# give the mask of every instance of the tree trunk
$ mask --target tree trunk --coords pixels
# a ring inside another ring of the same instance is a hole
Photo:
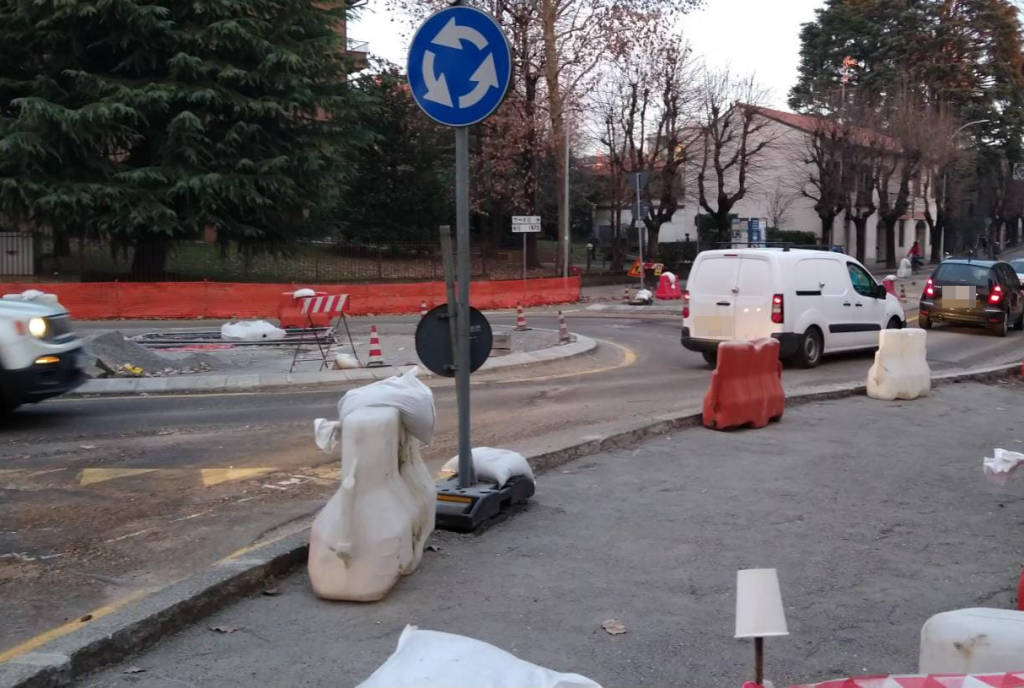
[[[866,227],[869,217],[854,217],[853,222],[855,227],[856,241],[855,257],[862,263],[865,261],[866,251],[866,236],[867,234]]]
[[[171,243],[169,238],[162,236],[145,235],[137,239],[135,243],[131,272],[133,279],[141,281],[156,281],[166,277],[166,262],[171,250]]]
[[[644,223],[647,229],[647,239],[650,244],[645,244],[645,259],[651,261],[657,261],[660,254],[659,247],[659,239],[661,223],[653,222],[649,225]]]
[[[568,211],[565,199],[566,192],[565,163],[567,142],[565,136],[565,100],[560,88],[559,71],[560,67],[558,41],[556,34],[557,3],[550,0],[543,0],[541,15],[542,20],[545,69],[545,79],[547,87],[552,134],[554,146],[556,177],[558,245],[556,272],[561,274],[565,256],[569,249],[567,239],[563,234]]]
[[[941,261],[943,246],[943,237],[945,226],[945,217],[943,213],[937,211],[937,218],[933,221],[926,217],[929,227],[929,235],[931,244],[930,251],[930,259],[932,263],[937,263]]]
[[[828,213],[824,215],[819,215],[821,223],[821,227],[822,245],[826,248],[830,248],[833,244],[833,231],[835,218],[835,214]]]
[[[896,246],[895,227],[897,220],[880,216],[881,224],[884,228],[885,234],[885,257],[886,267],[891,268],[896,268]]]

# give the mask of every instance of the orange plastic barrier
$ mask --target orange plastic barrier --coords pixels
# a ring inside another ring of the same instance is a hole
[[[766,426],[770,421],[779,419],[783,415],[785,398],[781,382],[782,364],[779,358],[779,342],[771,337],[752,341],[723,342],[718,346],[717,365],[703,403],[703,425],[720,430],[750,425],[757,428]]]
[[[659,279],[659,283],[655,295],[656,298],[662,300],[677,300],[682,298],[682,294],[679,286],[678,279],[673,273],[662,273]]]
[[[421,300],[439,304],[446,301],[444,282],[355,284],[272,284],[191,282],[136,283],[132,282],[36,283],[0,283],[0,294],[21,292],[31,288],[55,294],[76,320],[106,319],[239,318],[276,318],[282,292],[308,287],[318,292],[347,293],[350,299],[347,315],[419,313]],[[478,309],[513,309],[519,303],[526,307],[579,301],[581,278],[571,277],[501,281],[479,281],[471,283],[471,304]]]

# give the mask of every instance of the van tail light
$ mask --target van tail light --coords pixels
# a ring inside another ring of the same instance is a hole
[[[783,323],[784,317],[784,298],[783,294],[775,294],[772,298],[772,302],[771,319],[773,323],[779,324]]]
[[[1003,294],[1003,290],[1001,286],[997,284],[992,289],[989,296],[988,303],[994,306],[999,305],[1002,301]]]
[[[682,292],[683,307],[682,312],[682,316],[684,319],[690,317],[690,292],[686,290]]]
[[[935,291],[933,279],[929,278],[926,283],[924,291],[924,298],[933,298],[935,295]]]

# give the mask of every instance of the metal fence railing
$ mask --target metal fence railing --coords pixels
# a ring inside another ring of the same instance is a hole
[[[225,251],[217,244],[200,241],[177,241],[173,243],[161,270],[152,268],[150,261],[135,262],[132,249],[120,250],[101,240],[72,238],[60,245],[49,237],[22,234],[20,240],[35,248],[34,256],[27,258],[27,271],[19,274],[49,281],[194,281],[308,283],[313,284],[386,281],[439,281],[445,278],[439,245],[426,243],[408,243],[377,246],[340,245],[327,242],[297,242],[272,252],[259,253],[247,257],[233,248]],[[520,250],[489,249],[483,246],[473,246],[471,253],[472,277],[479,279],[515,279],[522,276],[522,254]],[[545,262],[542,267],[529,269],[527,277],[555,277],[554,262]]]

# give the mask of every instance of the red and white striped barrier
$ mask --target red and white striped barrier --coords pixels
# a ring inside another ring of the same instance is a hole
[[[349,298],[348,294],[325,295],[298,297],[302,304],[300,308],[300,312],[305,315],[328,313],[342,313],[347,311]]]
[[[1024,672],[1013,673],[983,674],[965,675],[961,674],[905,675],[883,675],[854,677],[789,687],[792,688],[997,688],[1024,685]]]
[[[378,331],[375,325],[371,325],[369,350],[368,357],[368,361],[365,367],[383,367],[385,364],[383,358]]]

